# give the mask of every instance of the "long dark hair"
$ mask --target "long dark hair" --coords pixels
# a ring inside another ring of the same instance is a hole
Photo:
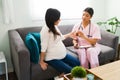
[[[53,36],[60,35],[56,30],[54,24],[56,21],[60,19],[60,12],[56,9],[50,8],[48,9],[47,9],[45,17],[46,24],[49,29],[49,32],[51,32],[55,35]]]

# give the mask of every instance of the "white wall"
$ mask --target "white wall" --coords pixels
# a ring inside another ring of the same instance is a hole
[[[2,0],[0,0],[0,22],[2,22],[2,6],[1,8],[2,4]]]
[[[119,8],[120,4],[120,0],[107,0],[107,4],[106,13],[107,13],[106,18],[110,18],[115,16],[119,18],[120,20],[120,6]]]
[[[90,5],[94,8],[94,12],[93,21],[96,22],[100,21],[105,19],[106,13],[105,14],[106,6],[106,0],[91,0],[90,2],[92,3]]]
[[[119,8],[120,4],[120,0],[107,0],[108,4],[107,2],[106,15],[107,13],[106,18],[107,19],[114,17],[117,17],[120,21],[120,6]],[[117,30],[116,35],[118,35],[120,38],[120,26]],[[119,38],[119,42],[120,44],[120,40]]]
[[[40,21],[34,22],[32,21],[30,16],[29,13],[28,1],[30,0],[13,0],[13,5],[14,21],[16,22],[9,24],[5,24],[1,21],[0,22],[0,51],[4,51],[5,55],[7,59],[8,64],[8,68],[9,72],[13,71],[13,67],[11,62],[10,51],[9,46],[8,31],[10,29],[12,29],[20,27],[26,27],[31,26],[44,25],[44,21]],[[94,16],[93,17],[93,21],[97,22],[98,21],[104,20],[108,14],[106,14],[106,3],[108,3],[104,0],[91,0],[91,4],[90,5],[94,8],[95,12]],[[64,20],[60,22],[61,26],[63,24],[74,24],[80,20]],[[0,74],[4,73],[4,71],[2,69],[2,65],[0,65]],[[110,16],[115,13],[113,12],[109,14],[111,15]],[[108,5],[111,7],[113,6],[114,8],[114,5],[110,6],[112,5]],[[0,4],[0,8],[1,10],[1,6]],[[0,11],[0,15],[1,17],[1,13]],[[1,20],[3,19],[0,19],[0,21]],[[119,0],[118,2],[120,2]],[[108,1],[109,3],[109,0]]]

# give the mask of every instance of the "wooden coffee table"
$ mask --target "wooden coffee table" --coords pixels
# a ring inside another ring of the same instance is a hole
[[[95,77],[95,79],[93,80],[120,80],[120,60],[116,61],[100,66],[95,68],[90,69],[86,69],[88,74],[89,74],[89,73],[94,75]],[[62,80],[72,80],[72,77],[70,73],[65,75],[64,74],[64,79]]]
[[[60,80],[73,80],[73,76],[72,78],[71,73],[67,73],[69,74],[66,74],[62,77],[64,78]],[[86,68],[87,74],[93,74],[94,76],[94,80],[103,80],[101,78],[96,75],[95,75],[87,69]],[[87,77],[86,77],[82,80],[87,80]]]
[[[120,80],[120,60],[116,61],[114,61],[114,62],[103,65],[95,68],[89,69],[89,73],[90,72],[95,75],[102,79],[103,80]]]

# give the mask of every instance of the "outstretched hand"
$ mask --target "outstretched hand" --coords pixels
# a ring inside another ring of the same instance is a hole
[[[83,33],[80,31],[78,31],[77,34],[77,36],[84,38],[85,37]]]
[[[72,32],[70,32],[70,37],[74,39],[77,38],[76,33],[76,31]]]
[[[77,49],[79,48],[79,45],[77,40],[73,39],[74,48]]]

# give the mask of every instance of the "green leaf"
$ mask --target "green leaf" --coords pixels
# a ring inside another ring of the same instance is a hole
[[[77,77],[80,78],[78,77],[82,78],[86,77],[87,73],[85,69],[86,68],[84,68],[80,66],[77,66],[73,68],[72,67],[71,74],[73,77]]]

